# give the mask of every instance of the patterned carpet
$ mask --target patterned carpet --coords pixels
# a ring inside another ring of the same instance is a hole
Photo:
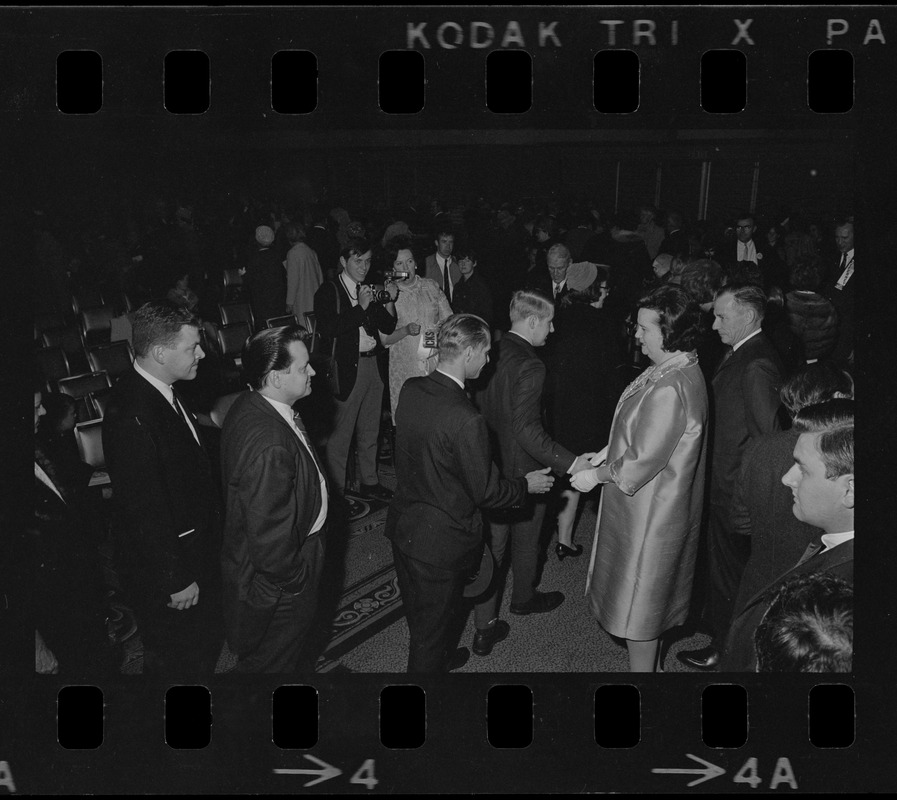
[[[344,544],[342,590],[330,623],[322,622],[324,629],[321,638],[325,644],[316,666],[318,673],[331,671],[340,667],[338,659],[400,618],[403,614],[389,543],[382,534],[388,505],[381,501],[364,499],[347,491],[346,495],[352,505],[347,540]],[[119,598],[117,577],[112,567],[111,558],[106,557],[106,581],[117,589],[110,591],[110,637],[122,650],[121,673],[126,674],[141,674],[143,669],[143,646],[133,613]],[[216,673],[229,673],[235,668],[236,659],[225,642],[216,667]],[[395,487],[395,476],[391,466],[380,463],[382,485]]]

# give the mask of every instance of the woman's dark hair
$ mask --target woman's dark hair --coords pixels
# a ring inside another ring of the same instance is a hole
[[[710,259],[704,258],[689,262],[683,269],[680,279],[680,286],[695,302],[700,303],[712,302],[716,293],[722,284],[723,271],[721,266],[716,262]]]
[[[263,388],[270,372],[288,369],[292,361],[288,346],[293,342],[300,341],[308,346],[309,336],[305,329],[298,325],[291,325],[282,327],[266,329],[257,333],[248,340],[243,349],[242,358],[242,366],[244,381],[257,391]]]
[[[790,272],[790,279],[792,284],[796,290],[811,291],[815,291],[820,285],[822,278],[822,268],[818,258],[812,257],[804,257],[797,260]]]
[[[397,260],[398,254],[401,250],[410,250],[417,261],[414,250],[411,237],[404,235],[397,235],[388,240],[384,248],[384,253],[386,258],[385,269],[392,270],[394,262]]]
[[[349,239],[346,246],[340,251],[340,258],[347,261],[353,256],[361,256],[371,250],[371,245],[366,238],[353,237]]]
[[[292,245],[304,240],[305,236],[305,226],[298,222],[290,222],[285,227],[285,234],[288,242]]]
[[[454,254],[457,261],[463,260],[466,258],[471,260],[474,264],[478,264],[478,254],[474,249],[470,247],[460,248]]]
[[[853,381],[849,374],[830,361],[819,361],[803,367],[793,375],[782,385],[779,394],[783,404],[792,418],[803,408],[839,398],[853,398]]]
[[[581,290],[572,290],[563,295],[558,304],[559,308],[566,308],[575,304],[589,304],[601,300],[601,292],[600,287],[602,283],[607,284],[609,273],[608,269],[601,265],[597,265],[597,271],[596,277],[590,285]]]
[[[699,307],[684,290],[675,286],[663,286],[642,297],[638,303],[638,307],[656,311],[659,317],[659,323],[662,335],[662,346],[665,352],[690,351],[696,347],[702,336],[702,330]]]

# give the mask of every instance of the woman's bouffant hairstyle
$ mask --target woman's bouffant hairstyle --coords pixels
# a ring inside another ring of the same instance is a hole
[[[385,263],[386,270],[391,270],[394,263],[398,257],[398,253],[402,250],[410,250],[415,257],[415,261],[417,260],[411,237],[404,235],[397,235],[388,240],[384,247]]]
[[[641,298],[637,307],[657,311],[659,318],[659,323],[662,335],[662,346],[664,351],[669,352],[694,350],[703,335],[700,316],[700,307],[687,293],[677,286],[664,286],[658,288]]]
[[[680,286],[685,291],[699,304],[712,302],[716,293],[722,285],[723,277],[722,267],[716,262],[707,258],[702,258],[691,261],[685,265],[681,273]]]
[[[840,398],[852,399],[854,390],[851,376],[830,361],[820,361],[803,367],[783,384],[779,393],[781,401],[792,418],[805,407]]]
[[[454,314],[440,324],[437,334],[437,348],[440,361],[452,362],[460,356],[467,347],[478,349],[488,346],[491,342],[491,333],[488,325],[481,317],[471,314]]]
[[[816,291],[821,283],[822,277],[822,266],[817,257],[804,257],[798,259],[790,271],[790,280],[795,290],[812,291]]]
[[[247,340],[242,352],[242,366],[244,382],[257,391],[264,387],[270,372],[288,369],[293,361],[288,346],[293,342],[300,341],[308,346],[310,336],[299,324],[262,330]]]

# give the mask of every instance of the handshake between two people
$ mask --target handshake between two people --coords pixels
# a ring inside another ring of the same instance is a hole
[[[597,467],[606,461],[607,446],[598,453],[590,452],[579,455],[570,469],[571,479],[571,486],[581,492],[587,492],[600,482],[597,476]],[[549,474],[550,467],[545,468],[531,472],[526,475],[528,486],[528,494],[546,493],[554,483],[554,478]]]
[[[602,481],[599,476],[599,468],[606,463],[607,449],[607,447],[596,453],[585,453],[579,456],[573,466],[570,482],[572,488],[582,493],[586,493],[592,490]]]

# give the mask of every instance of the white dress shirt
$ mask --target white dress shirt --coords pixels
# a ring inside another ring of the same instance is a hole
[[[357,297],[359,284],[345,272],[340,274],[340,279],[346,289],[353,307],[358,306],[358,301]],[[359,352],[362,353],[368,352],[376,347],[376,340],[367,333],[363,326],[359,326]]]
[[[157,390],[172,407],[174,411],[186,421],[197,443],[200,444],[199,438],[190,415],[186,411],[181,404],[177,403],[172,387],[152,375],[140,367],[140,366],[135,360],[134,365],[135,370]]]
[[[823,550],[819,552],[825,552],[832,549],[837,546],[853,539],[854,537],[854,531],[847,531],[849,532],[835,533],[829,533],[821,536],[821,541],[824,546]]]
[[[748,261],[757,263],[757,253],[754,241],[752,239],[745,243],[739,240],[737,243],[737,261]]]
[[[310,536],[320,531],[323,527],[326,520],[328,509],[328,496],[325,478],[319,467],[316,459],[306,436],[295,423],[293,409],[287,404],[273,399],[262,394],[263,398],[284,418],[308,452],[318,472],[321,495],[321,508],[319,514],[311,528],[308,534]]]
[[[746,336],[734,345],[733,346],[733,352],[735,351],[745,343],[749,340],[762,332],[762,328],[758,328],[757,330]]]

